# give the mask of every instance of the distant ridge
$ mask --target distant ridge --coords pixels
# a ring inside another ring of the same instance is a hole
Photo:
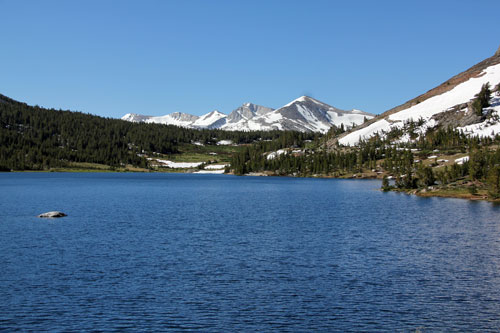
[[[215,110],[200,117],[182,113],[174,113],[159,117],[134,114],[126,114],[120,119],[135,122],[140,122],[170,124],[190,128],[202,128],[219,129],[233,131],[257,131],[280,130],[289,130],[305,132],[327,132],[332,125],[341,126],[348,128],[362,124],[366,120],[373,118],[373,114],[354,109],[349,111],[339,109],[307,96],[302,96],[276,110],[271,108],[251,103],[246,103],[232,111],[229,115],[225,115]]]

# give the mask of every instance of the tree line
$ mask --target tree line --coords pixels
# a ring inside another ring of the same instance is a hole
[[[213,129],[188,129],[170,125],[133,123],[117,119],[106,118],[83,113],[43,108],[38,106],[31,106],[0,95],[0,170],[45,170],[56,167],[66,167],[71,162],[84,162],[104,164],[114,167],[129,165],[146,168],[149,161],[142,155],[151,153],[172,154],[179,154],[179,144],[197,142],[213,144],[220,140],[231,140],[237,144],[248,144],[258,140],[270,140],[279,139],[283,133],[278,131],[232,132]]]
[[[482,181],[490,186],[492,195],[500,196],[500,187],[499,183],[500,171],[500,134],[493,138],[488,137],[482,138],[469,136],[452,128],[428,130],[426,135],[412,142],[395,144],[391,143],[390,139],[376,135],[370,139],[360,143],[358,147],[339,147],[333,150],[323,149],[324,138],[317,138],[312,149],[301,149],[277,142],[264,144],[260,143],[247,147],[242,151],[234,155],[231,164],[231,169],[235,174],[240,175],[251,172],[270,172],[276,175],[289,175],[306,177],[315,175],[337,177],[374,170],[378,172],[394,175],[395,186],[400,189],[414,189],[433,185],[438,182],[442,185],[466,178],[475,181]],[[423,161],[434,154],[437,150],[442,154],[450,155],[458,153],[469,153],[469,160],[463,163],[443,167],[440,171],[432,168],[438,164],[425,165]],[[270,152],[287,147],[286,152],[269,159]],[[383,187],[388,190],[387,179]],[[404,126],[415,126],[409,123]]]

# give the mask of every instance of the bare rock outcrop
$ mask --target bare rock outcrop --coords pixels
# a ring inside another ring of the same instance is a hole
[[[64,217],[68,215],[64,213],[59,211],[51,211],[49,212],[43,213],[37,216],[37,217],[42,218],[55,218]]]

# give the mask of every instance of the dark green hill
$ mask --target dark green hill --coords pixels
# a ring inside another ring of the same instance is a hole
[[[231,140],[236,143],[250,143],[260,139],[274,139],[280,137],[283,132],[230,132],[218,130],[192,130],[169,125],[134,123],[77,112],[50,109],[28,105],[0,94],[0,170],[45,170],[69,166],[72,162],[98,163],[114,167],[123,167],[127,165],[144,168],[149,166],[143,154],[157,153],[166,154],[179,154],[178,145],[197,141],[207,144],[214,144],[216,140]]]

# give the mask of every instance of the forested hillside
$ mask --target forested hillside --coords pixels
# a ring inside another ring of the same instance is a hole
[[[343,147],[327,148],[326,142],[341,132],[333,128],[328,135],[320,138],[311,143],[309,149],[297,149],[297,146],[274,143],[259,143],[252,145],[233,157],[231,168],[235,174],[260,173],[272,175],[309,177],[372,178],[384,178],[384,190],[422,191],[433,194],[427,191],[438,191],[442,195],[484,198],[495,200],[500,198],[500,134],[493,138],[487,137],[481,138],[467,135],[451,128],[430,130],[416,141],[395,143],[390,140],[400,134],[396,128],[384,137],[376,136],[353,147]],[[413,122],[406,122],[405,127],[409,129],[419,125]],[[392,179],[392,185],[388,181]]]
[[[66,167],[72,162],[84,162],[101,164],[117,167],[129,165],[144,168],[148,168],[148,162],[144,155],[153,153],[168,154],[179,154],[178,145],[196,142],[211,145],[220,140],[231,140],[237,144],[251,143],[257,140],[266,140],[275,139],[283,135],[283,132],[276,131],[268,132],[228,132],[220,130],[192,130],[169,125],[134,123],[116,119],[105,118],[84,113],[42,108],[25,104],[0,95],[0,169],[4,171],[15,170],[48,170],[55,167]]]

